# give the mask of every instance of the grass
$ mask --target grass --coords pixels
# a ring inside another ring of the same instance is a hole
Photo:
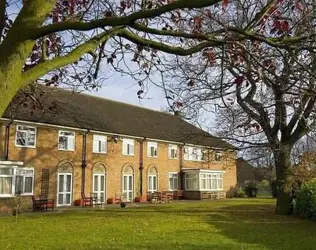
[[[103,210],[77,210],[49,213],[35,213],[22,215],[16,223],[15,217],[0,217],[0,249],[200,249],[314,249],[316,244],[316,223],[292,217],[278,216],[273,213],[275,203],[274,199],[236,199],[234,200],[186,202],[173,203],[169,205],[159,204],[152,206],[131,206],[126,209],[107,207]]]

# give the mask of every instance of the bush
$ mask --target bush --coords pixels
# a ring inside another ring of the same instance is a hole
[[[296,200],[296,211],[299,215],[309,219],[313,219],[316,220],[316,179],[313,180],[302,185],[300,189],[297,193]]]
[[[234,196],[237,198],[244,198],[245,197],[245,193],[243,189],[240,187],[238,187],[235,192]]]
[[[248,198],[257,197],[257,194],[258,190],[256,182],[248,182],[245,186],[244,190]]]

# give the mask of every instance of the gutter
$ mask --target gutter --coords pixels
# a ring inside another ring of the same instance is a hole
[[[10,134],[10,129],[11,125],[13,122],[13,120],[10,120],[5,126],[5,137],[4,154],[4,160],[7,161],[8,161],[9,157],[9,150]]]
[[[85,170],[87,166],[86,162],[87,148],[87,135],[90,131],[89,129],[84,133],[82,135],[82,165],[81,163],[82,168],[82,172],[81,189],[81,193],[85,193]]]
[[[146,140],[145,136],[143,139],[139,141],[140,145],[139,158],[139,177],[140,179],[139,188],[140,195],[142,198],[143,194],[143,168],[144,170],[143,163],[143,146],[145,140]]]

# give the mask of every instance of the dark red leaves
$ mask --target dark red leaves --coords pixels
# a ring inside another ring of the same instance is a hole
[[[243,83],[244,77],[245,76],[237,76],[234,81],[234,83],[238,86],[239,86]]]

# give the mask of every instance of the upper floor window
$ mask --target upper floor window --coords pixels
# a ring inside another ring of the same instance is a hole
[[[66,131],[59,131],[58,144],[58,148],[59,150],[63,150],[74,151],[75,147],[75,134],[74,132]]]
[[[157,150],[158,144],[155,142],[147,142],[147,156],[150,157],[157,157]]]
[[[184,148],[184,158],[185,160],[196,161],[202,161],[204,159],[203,154],[204,156],[203,149],[199,147],[191,147],[187,146],[185,147]]]
[[[134,154],[134,140],[132,139],[123,139],[123,155],[129,155],[133,156]]]
[[[177,145],[169,144],[168,153],[170,159],[177,159],[178,155],[178,147]]]
[[[106,153],[107,151],[107,138],[106,136],[98,135],[93,135],[93,153]]]
[[[16,146],[27,147],[35,147],[36,145],[36,127],[32,127],[28,126],[17,125],[16,136]]]
[[[215,151],[215,161],[219,162],[222,161],[222,152],[218,151]]]

